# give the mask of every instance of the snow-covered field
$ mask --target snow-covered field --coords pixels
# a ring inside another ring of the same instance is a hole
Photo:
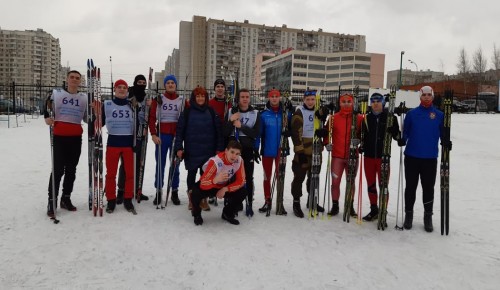
[[[441,236],[439,229],[439,177],[437,183],[433,234],[423,230],[423,208],[419,191],[415,208],[414,228],[409,231],[394,231],[396,220],[397,178],[400,148],[393,144],[393,176],[390,184],[391,196],[388,219],[389,227],[386,231],[377,231],[375,222],[343,223],[340,215],[330,220],[297,219],[293,214],[290,187],[292,172],[289,164],[286,181],[285,206],[289,213],[286,217],[272,215],[268,218],[257,212],[251,220],[240,214],[241,225],[233,226],[221,220],[221,205],[203,213],[205,224],[196,227],[187,208],[187,196],[181,193],[181,206],[169,205],[166,210],[157,210],[151,200],[135,205],[139,215],[134,216],[119,206],[113,214],[94,218],[87,209],[87,145],[84,140],[72,201],[78,208],[78,212],[58,211],[60,223],[56,225],[46,217],[47,190],[50,168],[49,131],[42,118],[19,122],[20,127],[7,129],[6,116],[0,116],[0,262],[0,289],[273,289],[497,289],[500,282],[500,198],[498,186],[500,171],[499,130],[500,118],[498,114],[466,115],[454,114],[452,120],[450,236]],[[149,142],[144,191],[153,197],[154,149]],[[256,165],[256,180],[255,209],[263,204],[261,165]],[[363,215],[370,209],[364,184],[363,201]],[[180,189],[184,194],[186,173],[182,170]],[[321,178],[324,183],[324,165]]]

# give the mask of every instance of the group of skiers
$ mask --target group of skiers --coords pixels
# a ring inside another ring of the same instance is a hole
[[[217,204],[217,199],[224,199],[222,219],[236,225],[238,212],[243,210],[248,217],[254,216],[253,205],[255,188],[253,178],[255,163],[262,162],[264,176],[263,187],[263,205],[258,212],[270,214],[273,199],[277,197],[276,214],[287,215],[282,200],[286,156],[290,154],[288,138],[293,142],[293,150],[291,194],[293,198],[293,214],[301,219],[305,216],[301,205],[303,183],[307,176],[308,199],[306,206],[310,213],[324,212],[317,195],[310,191],[321,166],[321,152],[325,149],[331,157],[331,206],[328,210],[328,216],[339,215],[340,186],[343,173],[355,175],[357,170],[349,172],[348,167],[358,167],[358,154],[363,154],[364,170],[370,203],[370,211],[362,220],[371,221],[378,219],[381,208],[378,185],[381,176],[384,141],[386,130],[399,146],[406,146],[404,162],[406,184],[404,229],[412,229],[413,209],[419,177],[422,183],[424,211],[424,229],[433,232],[432,217],[439,142],[451,151],[452,141],[442,136],[444,114],[431,104],[435,94],[430,86],[423,86],[420,91],[420,106],[407,112],[402,132],[395,115],[384,108],[388,97],[376,92],[369,97],[371,110],[366,114],[355,112],[355,96],[349,93],[341,94],[338,101],[339,112],[333,113],[334,107],[320,105],[316,91],[305,90],[302,103],[296,107],[276,89],[269,90],[266,108],[260,112],[250,104],[250,93],[248,89],[240,89],[231,101],[227,95],[225,80],[217,79],[214,83],[215,97],[209,100],[207,89],[196,87],[189,98],[177,94],[177,79],[173,74],[164,77],[165,92],[151,100],[146,97],[146,78],[142,75],[136,75],[132,88],[121,78],[114,83],[114,96],[112,100],[92,104],[94,116],[97,111],[108,133],[105,155],[106,174],[104,187],[107,201],[106,212],[112,213],[118,204],[123,203],[126,210],[135,212],[133,203],[134,191],[137,202],[149,200],[142,192],[141,169],[143,175],[145,153],[140,149],[143,141],[147,143],[147,126],[155,146],[156,168],[154,186],[156,190],[154,205],[161,205],[167,170],[167,203],[169,196],[174,205],[180,205],[179,192],[179,163],[183,161],[187,174],[188,207],[197,226],[204,222],[200,212],[210,210],[210,204]],[[54,218],[60,181],[64,177],[60,207],[72,211],[77,210],[70,200],[82,143],[82,120],[86,122],[87,95],[78,91],[81,75],[77,70],[67,73],[67,89],[55,89],[47,101],[45,121],[53,130],[53,170],[49,181],[47,215]],[[345,215],[357,216],[352,203],[344,207]],[[137,132],[146,133],[142,138],[136,138]],[[354,185],[348,189],[354,194]],[[167,159],[170,169],[166,170]],[[118,189],[116,180],[118,171]]]

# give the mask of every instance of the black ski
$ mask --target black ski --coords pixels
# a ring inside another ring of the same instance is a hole
[[[388,188],[390,169],[391,148],[392,138],[392,134],[391,129],[393,125],[394,121],[394,111],[396,95],[396,87],[392,85],[390,92],[388,109],[386,122],[386,126],[384,135],[382,156],[381,165],[380,183],[379,186],[380,190],[379,197],[379,203],[378,224],[377,226],[378,230],[384,230],[387,226],[386,220],[387,216]]]
[[[450,147],[442,145],[441,148],[440,177],[441,199],[441,235],[449,235],[449,183],[450,161]],[[442,138],[441,143],[444,144],[449,143],[450,139],[452,106],[453,98],[453,91],[447,90],[446,89],[444,97],[444,119],[443,130],[441,138]]]

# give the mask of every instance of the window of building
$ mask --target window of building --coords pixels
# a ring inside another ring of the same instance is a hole
[[[360,64],[356,64],[355,63],[354,68],[359,69],[363,69],[368,70],[370,69],[370,65]]]
[[[371,61],[371,57],[369,56],[356,56],[356,60],[359,61]]]
[[[342,61],[350,61],[354,60],[354,56],[343,56],[342,59]]]
[[[308,69],[321,70],[325,70],[325,66],[324,65],[310,64],[309,63]]]
[[[354,64],[353,66],[353,64],[349,64],[345,65],[341,65],[341,69],[344,69],[342,70],[347,69],[353,69]]]
[[[315,73],[309,73],[308,76],[310,78],[318,78],[323,79],[325,78],[325,74]]]

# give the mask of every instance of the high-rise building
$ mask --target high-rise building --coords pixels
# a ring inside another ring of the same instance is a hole
[[[358,85],[360,89],[367,89],[371,87],[382,87],[384,79],[384,69],[385,55],[372,53],[360,52],[337,52],[325,53],[305,51],[290,50],[284,52],[280,55],[267,60],[262,63],[261,74],[261,84],[260,89],[267,90],[274,88],[292,90],[324,90],[326,91],[337,90],[339,86],[345,89],[351,89]]]
[[[254,88],[254,84],[256,56],[261,53],[271,53],[277,55],[283,50],[291,48],[295,50],[329,53],[341,51],[358,52],[365,52],[366,48],[365,36],[323,32],[321,28],[316,31],[308,31],[301,29],[288,28],[285,24],[280,27],[260,24],[253,24],[246,20],[242,22],[208,19],[202,16],[193,16],[192,21],[181,21],[179,35],[180,64],[178,76],[181,88],[185,77],[189,75],[187,87],[195,87],[199,84],[210,88],[216,78],[223,78],[227,80],[235,79],[238,74],[240,87]]]
[[[20,31],[12,30],[4,30],[0,29],[0,83],[4,84],[14,82],[24,84],[61,85],[58,81],[60,80],[61,68],[61,50],[59,40],[41,29]]]

